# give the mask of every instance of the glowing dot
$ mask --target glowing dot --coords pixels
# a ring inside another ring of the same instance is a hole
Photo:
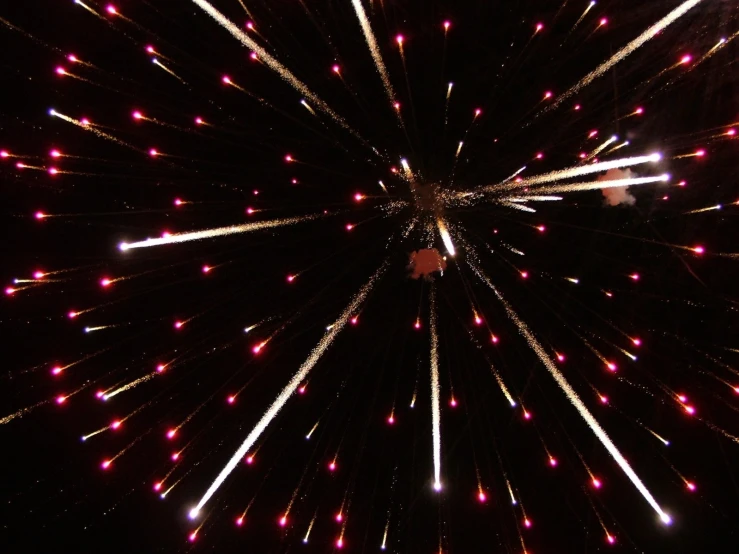
[[[736,129],[732,128],[725,133],[728,136],[735,136],[736,132]]]
[[[528,272],[524,271],[523,270],[520,274],[522,278],[526,279],[527,277],[528,279]]]
[[[242,526],[243,524],[243,517],[239,517],[237,518],[236,518],[235,522],[237,526]]]
[[[607,362],[606,364],[607,368],[611,371],[616,371],[617,369],[617,365],[611,362]]]
[[[346,223],[345,228],[347,231],[351,231],[354,227],[354,225],[352,224],[347,224]]]
[[[601,18],[599,22],[599,26],[603,26],[607,24],[608,22],[607,18]]]
[[[8,151],[4,150],[0,151],[0,157],[3,158],[8,158],[10,155]]]
[[[251,215],[256,212],[255,211],[253,208],[249,207],[246,209],[246,213],[249,215]]]
[[[403,35],[400,35],[400,34],[396,36],[396,40],[399,46],[402,46],[404,39]]]
[[[414,324],[414,328],[418,330],[419,329],[421,328],[421,324],[419,319],[417,319]]]
[[[132,114],[132,115],[134,119],[139,120],[143,118],[143,114],[139,111],[134,111]]]
[[[258,58],[258,56],[256,52],[251,52],[250,55],[250,59],[254,60],[255,62]]]
[[[254,461],[254,457],[255,456],[251,455],[246,458],[246,462],[248,465],[252,465]]]
[[[697,488],[695,484],[689,481],[686,481],[686,486],[689,491],[694,492]]]
[[[108,287],[112,282],[112,280],[108,278],[102,278],[100,281],[100,285],[103,287]]]
[[[588,138],[592,138],[598,135],[598,130],[593,130],[588,134]]]
[[[12,287],[7,287],[5,290],[6,295],[11,295],[15,293],[16,291],[17,290]]]
[[[190,542],[194,542],[196,540],[197,536],[197,532],[195,531],[193,531],[188,537]]]
[[[16,164],[16,168],[21,169],[25,168],[26,166],[25,164],[21,162],[17,162]]]
[[[499,338],[496,335],[492,334],[491,337],[491,341],[493,344],[497,344],[499,342]]]
[[[530,520],[527,518],[525,518],[523,523],[526,528],[531,528],[532,524],[531,520]]]
[[[614,536],[609,534],[607,534],[606,537],[607,542],[612,545],[615,544],[616,540]]]
[[[690,405],[687,405],[684,407],[686,412],[691,415],[694,415],[696,410],[695,409],[694,407]]]
[[[155,157],[159,154],[157,150],[153,148],[149,150],[149,154],[151,157]]]
[[[86,118],[83,118],[80,120],[83,126],[87,126],[90,125],[90,120]]]
[[[528,411],[524,410],[523,415],[525,420],[530,420],[532,417],[531,413]]]
[[[66,401],[67,397],[62,395],[60,395],[56,397],[56,403],[58,404],[62,404]]]
[[[177,329],[183,328],[184,322],[180,321],[176,321],[174,324],[174,327]]]
[[[233,404],[235,401],[235,396],[233,395],[231,395],[227,397],[227,401],[229,404]]]
[[[351,318],[350,323],[353,325],[357,325],[358,321],[358,317],[356,316],[355,316]]]
[[[677,396],[677,397],[680,402],[687,402],[687,397],[684,395],[681,394]]]
[[[641,339],[637,338],[631,338],[632,342],[635,346],[639,346],[642,344]]]
[[[485,493],[481,490],[478,493],[478,498],[479,502],[483,503],[486,502],[487,498]]]
[[[304,385],[298,389],[299,394],[304,394],[306,390],[306,386]]]
[[[474,113],[476,118],[477,117],[481,114],[481,109],[477,108],[479,109],[476,109]]]
[[[681,58],[679,63],[682,64],[686,64],[691,62],[692,60],[692,56],[688,54],[686,55],[685,55]]]
[[[36,271],[35,273],[34,271],[33,278],[36,279],[42,279],[45,275],[44,273],[40,271]]]
[[[252,21],[248,21],[246,24],[246,26],[249,30],[253,30],[254,29],[254,25]]]
[[[333,65],[332,67],[332,71],[337,74],[341,73],[340,72],[340,68],[339,65]]]
[[[454,408],[457,406],[457,402],[455,398],[453,397],[452,396],[449,403],[452,408]]]
[[[156,482],[158,483],[155,483],[153,488],[154,488],[155,491],[159,491],[161,489],[162,485],[162,483],[160,482]]]
[[[359,202],[363,200],[366,197],[360,193],[356,193],[354,196],[355,201]]]
[[[65,75],[66,73],[65,69],[62,67],[60,66],[55,69],[56,73],[60,75]]]
[[[118,429],[122,424],[123,423],[119,420],[116,420],[112,422],[111,427],[113,429]]]
[[[329,463],[328,468],[331,472],[335,471],[336,467],[336,463],[333,461]]]
[[[450,27],[451,24],[450,21],[444,21],[443,24],[444,30],[447,31]]]
[[[550,457],[549,460],[549,465],[552,467],[556,467],[558,462],[557,462],[556,458],[552,457]]]
[[[71,311],[67,314],[70,319],[76,318],[79,315],[78,312]]]
[[[566,357],[562,354],[557,354],[557,360],[560,362],[564,362],[565,358]]]
[[[102,469],[108,469],[112,462],[109,460],[104,460],[101,464]]]
[[[638,281],[640,278],[639,274],[635,273],[630,275],[629,274],[629,279],[630,278],[635,281]]]
[[[177,198],[174,201],[174,205],[176,206],[180,206],[184,203],[183,202],[181,199]]]
[[[281,527],[285,527],[287,522],[287,518],[286,516],[282,516],[279,521],[279,524]]]
[[[644,108],[642,107],[637,107],[634,113],[638,115],[640,115],[644,113]]]
[[[433,486],[433,487],[436,492],[440,492],[442,488],[442,486],[440,482],[436,481]]]
[[[540,225],[536,227],[539,232],[544,232],[546,231],[546,227],[544,225]]]
[[[600,480],[594,477],[592,479],[592,484],[594,488],[599,489],[601,488],[602,484]]]
[[[293,162],[294,160],[291,155],[287,154],[284,158],[285,161],[289,163],[289,162]]]
[[[295,280],[296,276],[294,275],[288,275],[287,277],[287,281],[288,283],[292,283]]]
[[[704,151],[706,150],[700,149],[695,152],[695,156],[700,157],[701,157],[705,156],[706,152]]]
[[[63,370],[63,368],[59,366],[54,366],[56,367],[52,368],[51,372],[53,375],[57,375],[61,373]]]
[[[480,325],[484,322],[483,321],[479,316],[475,316],[474,320],[475,324],[479,326]]]
[[[165,364],[158,364],[156,367],[156,371],[159,373],[163,372],[164,371],[166,367]]]
[[[171,456],[171,460],[173,461],[177,461],[180,455],[180,452],[174,452]]]
[[[540,160],[543,159],[544,156],[543,153],[537,153],[535,157]]]
[[[227,76],[223,76],[222,78],[222,82],[225,84],[231,84],[231,79]]]
[[[400,110],[401,104],[398,102],[394,102],[393,105],[394,109],[396,110]],[[397,172],[397,168],[394,172],[394,173]]]
[[[387,419],[388,424],[393,425],[395,421],[394,416],[392,415],[390,415]]]
[[[536,32],[543,30],[544,26],[542,23],[537,23],[536,26]]]
[[[337,548],[341,549],[344,545],[344,542],[342,537],[339,537],[336,543]]]
[[[544,95],[544,99],[550,99],[553,95],[554,94],[550,91],[546,91]]]
[[[176,434],[177,430],[175,429],[170,429],[167,433],[166,435],[168,439],[172,439]]]
[[[195,124],[200,125],[201,125],[205,122],[204,121],[201,117],[196,117],[194,121],[195,121]]]
[[[343,520],[343,516],[341,512],[338,512],[335,517],[335,519],[337,522],[341,522]]]

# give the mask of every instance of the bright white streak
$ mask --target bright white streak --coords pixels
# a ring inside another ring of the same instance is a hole
[[[454,245],[452,242],[451,237],[444,221],[442,218],[437,218],[437,225],[443,242],[448,252],[452,256],[456,256],[456,251]]]
[[[500,183],[498,184],[502,184],[512,179],[518,175],[527,168],[525,167],[527,166],[523,166]]]
[[[323,337],[264,414],[207,490],[196,506],[188,512],[191,520],[197,517],[201,509],[215,493],[276,416],[306,378],[339,333],[356,313],[361,303],[365,300],[371,289],[387,268],[388,264],[387,259],[364,286],[357,293],[332,326],[325,333]]]
[[[583,163],[587,162],[592,159],[606,148],[612,143],[619,139],[616,135],[614,135],[611,137],[592,151],[583,161]]]
[[[361,26],[372,57],[375,63],[376,68],[383,82],[386,92],[391,103],[395,103],[395,94],[386,68],[382,59],[378,45],[373,33],[369,20],[360,0],[351,0]]]
[[[591,164],[584,166],[576,166],[522,179],[518,182],[510,183],[504,186],[498,185],[491,185],[483,188],[482,191],[493,192],[522,188],[532,185],[551,182],[594,173],[603,172],[611,169],[627,167],[643,164],[649,162],[656,162],[662,159],[661,154],[656,153],[654,154],[624,158]]]
[[[501,389],[501,390],[511,406],[511,407],[515,407],[517,404],[513,398],[496,369],[491,364],[491,369],[493,373],[495,379]]]
[[[135,380],[114,390],[109,393],[104,394],[102,397],[103,400],[107,400],[140,384],[149,380],[154,377],[157,373],[151,373]]]
[[[549,106],[545,111],[553,109],[560,105],[564,100],[570,97],[599,77],[606,73],[614,66],[655,36],[691,9],[701,2],[701,0],[687,0],[645,31],[635,39],[621,49],[609,59],[600,65],[557,99],[554,103]]]
[[[205,0],[191,0],[207,13],[244,45],[257,54],[259,60],[269,67],[308,99],[322,111],[331,117],[335,121],[358,138],[360,136],[348,124],[343,118],[336,113],[322,100],[316,95],[302,82],[295,77],[288,69],[272,56],[237,26],[228,19]]]
[[[524,203],[530,201],[560,201],[564,198],[560,196],[540,196],[532,195],[534,196],[510,197],[506,197],[501,199],[508,202],[519,203]]]
[[[519,332],[525,339],[547,369],[572,404],[594,433],[638,490],[657,513],[665,524],[671,524],[671,517],[663,511],[652,495],[611,440],[605,431],[590,412],[553,361],[528,327],[519,317],[502,295],[485,274],[468,259],[469,265],[482,281],[489,286],[503,306],[509,318],[518,328]]]
[[[307,216],[273,220],[252,223],[204,230],[185,233],[174,234],[169,236],[141,241],[132,243],[120,243],[119,249],[123,251],[135,248],[141,248],[148,247],[199,240],[233,234],[255,231],[287,225],[310,220],[317,218],[317,214],[312,216]]]
[[[440,423],[440,393],[438,359],[438,336],[436,326],[436,298],[435,289],[431,288],[430,318],[431,346],[430,361],[432,424],[433,454],[434,470],[434,489],[438,492],[441,488],[441,446]]]
[[[510,208],[535,214],[536,210],[525,205],[519,203],[502,201],[501,204]]]
[[[557,192],[561,193],[594,190],[618,187],[646,184],[657,182],[665,182],[669,180],[670,176],[666,174],[656,176],[618,179],[575,183],[556,185],[551,185],[534,189],[534,192]]]

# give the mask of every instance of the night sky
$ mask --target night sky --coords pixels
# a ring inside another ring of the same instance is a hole
[[[393,91],[384,88],[352,0],[304,1],[215,0],[213,5],[264,52],[256,56],[193,1],[54,2],[33,0],[1,6],[0,178],[3,233],[0,400],[0,552],[389,552],[406,554],[656,552],[739,552],[739,48],[739,9],[732,1],[704,0],[581,89],[582,79],[678,6],[681,1],[521,2],[363,0],[364,7]],[[187,515],[290,382],[295,389],[195,519]],[[276,227],[187,242],[121,250],[120,245],[196,231],[269,221]],[[660,160],[536,184],[525,179],[555,171],[659,152]],[[591,413],[672,523],[666,525],[581,414]],[[616,189],[546,192],[540,187],[664,175],[666,180]],[[445,258],[445,270],[412,279],[411,252]],[[434,367],[438,367],[441,457],[433,457]],[[445,222],[455,253],[439,233]],[[439,463],[442,491],[432,486]],[[554,377],[570,383],[569,398]],[[558,199],[518,201],[539,194]],[[274,60],[290,74],[277,75]]]

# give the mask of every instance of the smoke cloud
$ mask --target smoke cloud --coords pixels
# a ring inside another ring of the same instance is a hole
[[[443,273],[447,266],[445,259],[435,247],[431,249],[422,249],[410,253],[409,260],[409,269],[411,273],[410,277],[414,279],[418,279],[423,276],[426,279],[431,279],[431,275],[435,272]]]
[[[604,199],[604,204],[609,206],[626,205],[631,206],[635,204],[636,199],[629,191],[627,185],[622,187],[613,187],[601,189]],[[609,169],[606,173],[598,177],[597,181],[606,181],[618,179],[628,179],[637,177],[637,175],[628,168],[624,169],[617,169]]]

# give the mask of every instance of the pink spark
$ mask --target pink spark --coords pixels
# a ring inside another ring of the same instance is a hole
[[[557,360],[560,362],[564,362],[565,358],[566,357],[562,354],[557,354]]]
[[[360,193],[356,193],[354,196],[355,201],[359,202],[363,200],[366,197]]]
[[[209,273],[212,269],[212,267],[207,265],[203,265],[201,271],[205,274]]]
[[[287,522],[287,516],[282,516],[279,521],[279,525],[282,527],[285,527]]]
[[[256,52],[251,52],[250,55],[250,59],[255,61],[258,60],[258,56]]]
[[[641,339],[637,338],[631,338],[632,342],[635,346],[639,346],[642,344]]]
[[[611,362],[607,362],[606,365],[609,370],[613,372],[617,370],[617,365]]]
[[[75,63],[79,61],[77,57],[76,59],[76,56],[72,54],[69,54],[67,57],[68,61]]]
[[[732,128],[726,132],[727,137],[728,136],[735,136],[736,132],[736,129]]]
[[[233,404],[235,401],[236,397],[234,395],[230,395],[227,397],[227,401],[229,404]]]
[[[108,469],[112,462],[110,461],[112,460],[104,460],[101,464],[102,469]]]
[[[396,36],[396,41],[398,44],[398,45],[402,47],[404,39],[403,35],[400,34]]]
[[[638,115],[640,115],[644,113],[644,108],[642,107],[637,107],[634,113]]]
[[[677,396],[678,400],[683,403],[687,402],[687,398],[685,395],[681,394]]]
[[[347,224],[346,223],[345,228],[347,231],[351,231],[354,227],[354,225],[352,224]]]
[[[328,468],[331,472],[335,471],[336,467],[336,465],[335,461],[331,461],[328,466]]]
[[[194,542],[196,540],[197,536],[197,531],[193,531],[188,537],[190,542]]]
[[[164,371],[166,367],[165,364],[158,364],[156,367],[156,372],[160,373]]]
[[[111,423],[111,428],[114,429],[118,429],[122,424],[123,423],[119,420],[116,420]]]
[[[149,150],[149,154],[151,157],[155,157],[159,154],[157,150],[153,148]]]
[[[395,421],[394,416],[392,415],[390,415],[387,419],[388,424],[393,425]]]
[[[45,275],[44,273],[40,271],[36,271],[33,275],[33,278],[39,280],[37,279],[42,279]]]
[[[694,492],[697,488],[695,484],[689,481],[686,481],[686,487],[687,487],[689,491]]]
[[[79,314],[78,312],[71,311],[67,314],[70,319],[72,319],[76,318]]]
[[[457,406],[457,402],[455,398],[453,396],[450,400],[449,405],[450,403],[450,407],[454,408]]]
[[[550,91],[546,91],[544,95],[544,99],[550,99],[553,95],[554,94]]]
[[[194,120],[197,125],[201,125],[205,122],[204,121],[201,117],[196,117],[195,120]]]
[[[113,281],[109,278],[102,278],[100,281],[100,285],[103,287],[108,287],[112,282]]]
[[[526,420],[530,420],[532,416],[530,412],[525,410],[524,411],[523,413],[525,421]]]
[[[66,73],[65,69],[63,67],[59,66],[55,70],[58,75],[65,75]]]
[[[183,328],[184,322],[180,321],[176,321],[174,324],[174,327],[177,329]]]
[[[335,519],[337,522],[341,522],[343,520],[343,516],[341,512],[338,512],[335,517]]]
[[[421,325],[420,320],[417,319],[414,324],[414,328],[417,329],[417,330],[421,328]]]
[[[162,485],[162,483],[160,482],[156,482],[153,487],[155,491],[159,491],[161,489]]]
[[[536,227],[539,232],[545,232],[546,228],[544,225],[540,225]]]
[[[527,519],[529,518],[524,518],[524,522],[523,522],[525,527],[527,528],[531,528],[532,524],[531,520]]]
[[[544,156],[543,153],[537,153],[535,157],[539,160],[543,159]]]
[[[537,23],[536,28],[536,32],[541,32],[539,31],[543,30],[544,26],[542,23]]]
[[[252,348],[253,353],[258,355],[267,343],[267,341],[263,341]]]
[[[90,125],[90,120],[86,118],[82,118],[81,121],[81,122],[83,126],[87,126]]]
[[[483,322],[482,318],[478,317],[480,316],[475,316],[474,321],[476,325],[480,326]]]
[[[62,395],[60,395],[56,397],[56,403],[58,404],[62,404],[66,401],[67,397]]]
[[[139,120],[143,118],[143,114],[139,111],[135,111],[132,113],[132,117],[137,120]]]
[[[602,404],[606,404],[608,403],[608,399],[607,397],[603,395],[599,395],[599,398]]]
[[[474,113],[475,117],[479,117],[477,116],[481,115],[482,110],[478,108],[479,109],[476,109]]]
[[[173,202],[175,206],[180,206],[184,203],[181,199],[177,198]]]
[[[592,138],[598,135],[598,130],[593,130],[588,134],[588,138]]]
[[[51,175],[55,175],[59,173],[59,171],[58,169],[54,167],[50,167],[47,172]]]
[[[478,495],[477,494],[479,502],[484,503],[486,502],[487,498],[485,493],[481,490],[479,490]]]
[[[96,398],[101,399],[103,398],[104,394],[104,392],[102,391],[97,391],[96,394]]]
[[[117,10],[116,10],[115,6],[109,4],[106,8],[106,10],[109,14],[113,14],[113,15],[117,14]]]
[[[343,537],[339,537],[336,542],[336,547],[340,549],[343,548],[344,544]]]
[[[52,368],[51,372],[53,375],[57,375],[61,373],[63,370],[63,368],[59,366],[56,366]]]
[[[296,276],[291,274],[292,275],[288,275],[287,278],[286,277],[288,283],[292,283],[295,280]]]
[[[401,104],[398,102],[394,102],[393,105],[394,109],[399,110],[400,110]],[[397,172],[397,168],[396,171],[394,172]]]
[[[443,26],[445,31],[449,31],[447,30],[449,29],[451,24],[449,20],[443,22]]]
[[[10,155],[8,151],[4,150],[3,150],[1,151],[0,152],[0,158],[8,158]]]
[[[171,460],[173,461],[177,461],[180,455],[180,452],[174,452],[171,456]]]
[[[692,60],[692,56],[688,54],[686,54],[681,58],[679,63],[682,64],[686,64],[691,62]]]
[[[285,155],[284,160],[289,163],[294,161],[294,160],[290,154],[286,154],[288,155]]]
[[[61,152],[58,150],[54,149],[50,151],[49,154],[52,158],[58,158],[61,156]]]
[[[251,455],[246,458],[246,463],[249,465],[253,465],[254,460],[254,456],[252,455]]]
[[[248,21],[245,26],[250,30],[252,30],[254,29],[254,25],[252,21]]]
[[[549,460],[549,465],[552,467],[556,467],[558,462],[557,462],[556,458],[552,457],[550,457]]]
[[[298,390],[299,394],[304,394],[306,390],[306,385],[302,385]]]
[[[225,75],[222,78],[222,82],[225,84],[229,85],[231,84],[231,80],[229,76]]]
[[[640,277],[638,273],[634,273],[634,274],[629,275],[629,279],[630,278],[635,281],[637,281],[641,278]]]
[[[601,18],[599,22],[599,26],[603,26],[607,24],[608,22],[607,18]]]
[[[704,247],[699,245],[700,246],[693,247],[692,250],[697,254],[703,254],[705,251]]]
[[[520,274],[522,278],[526,279],[527,277],[528,279],[528,272],[526,271],[522,271]]]
[[[602,484],[600,480],[594,477],[592,479],[592,484],[594,488],[599,489],[601,488]]]
[[[492,334],[491,335],[491,341],[493,344],[497,344],[499,342],[499,338],[496,335]]]
[[[616,540],[614,536],[609,534],[607,534],[606,537],[607,542],[612,545],[615,544]]]
[[[695,152],[695,156],[700,157],[701,157],[705,156],[706,152],[704,151],[706,150],[700,149]]]
[[[239,516],[241,517],[236,518],[235,522],[238,527],[239,525],[239,527],[243,525],[243,517]]]
[[[353,325],[357,325],[358,321],[358,316],[355,316],[351,318],[350,323]]]
[[[169,440],[170,438],[170,440],[176,435],[177,431],[177,429],[173,428],[168,431],[166,435]]]
[[[149,45],[146,48],[146,52],[152,54],[156,53],[155,52],[155,50],[153,46]]]
[[[340,66],[335,64],[335,65],[332,66],[332,71],[337,74],[340,74]]]
[[[252,207],[248,207],[246,210],[246,212],[248,215],[252,215],[255,211]]]
[[[685,411],[690,415],[694,415],[696,410],[695,409],[694,407],[690,405],[686,405],[685,407]]]

